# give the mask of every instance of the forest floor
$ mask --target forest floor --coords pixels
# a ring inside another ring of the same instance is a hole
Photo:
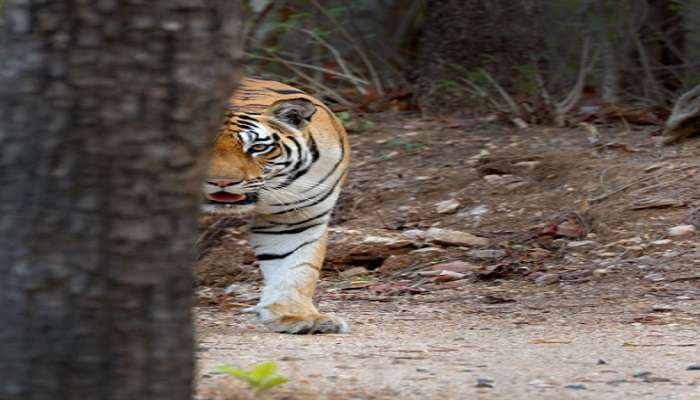
[[[629,398],[700,399],[700,241],[695,227],[700,228],[700,139],[660,149],[656,146],[658,127],[615,124],[562,128],[533,127],[520,129],[473,118],[435,120],[409,115],[379,114],[355,123],[361,127],[350,132],[353,148],[352,170],[334,218],[324,276],[316,293],[320,310],[346,317],[351,331],[341,335],[294,336],[270,333],[252,323],[239,307],[256,302],[260,277],[238,221],[203,217],[202,255],[197,268],[198,293],[199,399],[246,399],[244,385],[215,371],[221,365],[247,367],[265,361],[276,361],[291,382],[271,392],[270,399],[468,399],[612,399]]]

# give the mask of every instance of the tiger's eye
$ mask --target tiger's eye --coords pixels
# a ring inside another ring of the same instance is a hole
[[[269,145],[265,144],[255,144],[250,147],[250,150],[257,152],[263,151],[267,149]]]

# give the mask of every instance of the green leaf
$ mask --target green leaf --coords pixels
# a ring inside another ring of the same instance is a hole
[[[269,362],[265,362],[257,365],[252,369],[249,375],[253,380],[254,378],[257,382],[261,382],[263,379],[272,375],[277,371],[277,363],[270,361]]]
[[[290,380],[283,376],[279,375],[275,375],[266,378],[255,388],[256,392],[262,392],[283,384],[288,382]]]
[[[251,378],[250,373],[242,369],[234,367],[218,367],[217,371],[231,376],[236,377],[245,381],[251,385],[255,385],[259,382]]]

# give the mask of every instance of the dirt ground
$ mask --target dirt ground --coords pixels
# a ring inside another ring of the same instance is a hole
[[[237,310],[257,300],[260,277],[239,220],[204,217],[197,274],[199,305],[197,310],[200,375],[198,399],[246,398],[244,386],[214,371],[223,364],[245,367],[264,361],[275,360],[291,382],[270,393],[271,398],[300,399],[453,399],[614,399],[627,398],[700,399],[700,243],[695,229],[700,227],[699,138],[661,149],[656,146],[658,127],[619,124],[557,128],[535,127],[521,129],[474,118],[431,120],[412,115],[380,114],[354,121],[352,171],[334,219],[325,274],[316,294],[321,310],[344,316],[352,326],[345,335],[295,336],[266,333]]]

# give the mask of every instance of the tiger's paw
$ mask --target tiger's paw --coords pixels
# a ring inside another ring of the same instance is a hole
[[[348,324],[341,318],[332,315],[316,313],[302,315],[286,314],[278,314],[265,307],[256,310],[260,322],[273,331],[281,333],[300,334],[346,333],[348,329]]]

